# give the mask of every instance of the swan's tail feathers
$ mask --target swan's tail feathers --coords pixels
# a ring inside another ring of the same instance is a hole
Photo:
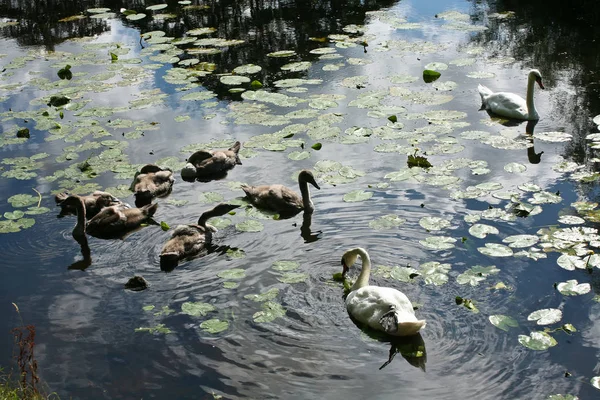
[[[237,141],[236,141],[233,146],[229,148],[229,150],[234,152],[236,157],[236,164],[238,165],[242,165],[242,163],[240,159],[238,154],[240,150],[241,146],[241,142]]]
[[[152,217],[155,213],[157,209],[158,205],[158,203],[152,203],[154,204],[149,204],[142,207],[141,208],[144,214],[148,217]]]
[[[397,327],[398,331],[398,336],[409,336],[417,334],[420,330],[426,326],[426,320],[416,320],[418,321],[402,322],[398,323]]]

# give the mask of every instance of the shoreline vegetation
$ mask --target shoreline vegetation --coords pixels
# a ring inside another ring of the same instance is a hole
[[[12,303],[21,321],[21,325],[11,330],[14,338],[14,357],[16,361],[18,369],[18,376],[12,369],[6,372],[4,368],[0,367],[0,400],[16,400],[25,399],[29,400],[48,399],[60,399],[54,392],[48,396],[40,386],[43,386],[37,373],[38,364],[34,354],[35,344],[35,326],[30,324],[26,326],[17,305]]]

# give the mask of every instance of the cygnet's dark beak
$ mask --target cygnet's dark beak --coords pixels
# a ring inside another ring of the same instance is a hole
[[[542,79],[540,78],[536,78],[536,81],[541,89],[545,89],[544,84],[543,86]]]

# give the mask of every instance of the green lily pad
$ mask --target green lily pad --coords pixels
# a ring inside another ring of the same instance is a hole
[[[562,319],[562,311],[558,309],[550,308],[545,309],[541,309],[533,312],[528,315],[527,320],[530,321],[537,321],[537,325],[549,325],[558,322]]]
[[[27,194],[18,194],[10,197],[9,197],[7,201],[14,207],[25,207],[30,206],[37,203],[40,199],[36,196],[31,195]]]
[[[561,294],[569,296],[581,295],[590,292],[591,288],[590,283],[583,283],[579,284],[577,280],[573,279],[574,280],[569,280],[565,282],[558,283],[557,289]]]
[[[238,282],[226,281],[224,282],[223,283],[223,287],[226,289],[235,289],[240,286]]]
[[[456,277],[457,283],[462,284],[468,284],[471,286],[476,286],[482,281],[486,279],[489,275],[496,274],[500,272],[500,270],[494,266],[485,267],[477,265],[467,270],[463,273]]]
[[[280,261],[275,261],[272,266],[273,269],[277,271],[291,271],[297,269],[300,265],[298,262],[289,260],[278,260]]]
[[[188,315],[195,316],[204,316],[211,312],[217,310],[214,306],[208,303],[198,302],[184,302],[181,307],[183,313]]]
[[[343,196],[343,200],[346,202],[356,202],[365,201],[369,199],[373,196],[374,192],[369,192],[362,190],[355,190],[350,192]]]
[[[253,314],[253,320],[257,323],[264,323],[273,321],[277,318],[282,317],[286,314],[286,311],[281,304],[270,301],[267,301],[262,304],[262,311],[259,311]]]
[[[535,235],[514,235],[504,238],[503,241],[505,243],[509,243],[509,247],[514,248],[521,248],[533,246],[535,244],[539,241],[539,237]]]
[[[24,212],[19,210],[16,210],[12,212],[5,212],[3,217],[9,220],[17,220],[23,217],[25,214]]]
[[[245,257],[246,255],[245,251],[243,249],[235,248],[228,248],[226,252],[226,256],[232,259],[241,259]]]
[[[445,236],[431,236],[419,241],[420,244],[430,249],[435,250],[445,250],[450,249],[455,247],[454,243],[457,241],[454,238]]]
[[[217,274],[217,276],[223,279],[241,279],[245,277],[245,270],[240,268],[234,268],[228,270],[222,271]]]
[[[229,327],[229,322],[224,320],[217,319],[217,318],[207,320],[203,321],[200,325],[200,327],[203,331],[214,334],[227,330]]]
[[[484,247],[480,247],[476,249],[481,253],[493,257],[508,257],[513,255],[513,250],[509,247],[501,244],[493,243],[486,243]]]
[[[600,376],[596,376],[592,378],[591,379],[590,381],[592,385],[593,386],[598,389],[600,389]]]
[[[531,332],[529,336],[523,335],[519,335],[518,338],[519,343],[528,348],[534,350],[542,351],[554,346],[557,345],[557,341],[551,336],[545,332],[533,331],[535,332]]]
[[[420,265],[418,270],[421,274],[426,284],[432,284],[436,286],[440,286],[448,282],[448,273],[451,269],[451,265],[447,263],[441,264],[443,263],[435,262],[428,262]]]
[[[439,79],[441,75],[438,71],[430,70],[427,69],[423,71],[423,78],[424,82],[429,83],[433,82],[438,79]]]
[[[470,227],[469,229],[469,233],[473,236],[481,239],[485,238],[488,234],[495,234],[495,235],[499,234],[499,230],[496,228],[492,226],[484,224],[475,223],[475,224]]]
[[[288,157],[289,159],[297,161],[309,158],[311,155],[312,154],[306,151],[294,151],[290,153],[289,152]]]
[[[445,229],[451,225],[450,221],[439,217],[424,217],[419,220],[419,224],[425,229],[429,231],[436,231]]]
[[[247,232],[259,232],[263,230],[264,226],[260,221],[252,219],[248,219],[246,220],[236,224],[236,228],[238,231]]]
[[[126,16],[126,19],[134,21],[139,20],[140,20],[146,17],[146,14],[144,13],[139,13],[135,14],[130,14]]]
[[[498,328],[502,330],[507,331],[511,328],[518,327],[518,323],[516,320],[509,316],[498,314],[500,315],[490,315],[488,318],[491,323]]]

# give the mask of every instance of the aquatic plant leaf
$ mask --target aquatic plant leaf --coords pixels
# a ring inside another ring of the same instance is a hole
[[[228,270],[222,271],[217,274],[217,276],[223,279],[241,279],[245,277],[245,270],[240,268],[234,268]]]
[[[494,78],[496,76],[495,74],[491,72],[481,71],[476,71],[467,74],[467,77],[478,79]]]
[[[419,220],[419,224],[425,229],[429,231],[433,231],[442,230],[450,226],[451,225],[450,221],[444,219],[439,217],[424,217]]]
[[[468,284],[471,286],[476,286],[482,281],[486,279],[489,275],[496,274],[500,272],[500,270],[494,266],[485,267],[477,265],[473,267],[458,275],[456,279],[458,284]]]
[[[291,271],[297,269],[300,265],[298,262],[289,260],[278,260],[280,261],[275,261],[272,266],[273,269],[277,271]]]
[[[223,287],[226,289],[235,289],[240,286],[238,282],[225,281],[224,283],[223,281]]]
[[[407,166],[410,168],[416,167],[425,168],[431,168],[432,164],[428,161],[426,157],[422,156],[414,155],[408,155]]]
[[[527,320],[530,321],[537,321],[537,325],[549,325],[558,322],[562,319],[562,311],[558,309],[552,308],[545,309],[541,309],[533,312],[528,315]]]
[[[462,305],[474,313],[479,313],[479,311],[475,304],[475,303],[472,299],[460,297],[461,296],[456,296],[455,299],[455,303],[458,305]]]
[[[484,247],[480,247],[476,249],[481,253],[493,257],[508,257],[513,255],[513,250],[509,247],[501,244],[493,243],[486,243]]]
[[[537,132],[533,134],[533,137],[542,141],[549,142],[557,143],[562,142],[568,142],[572,140],[572,135],[564,132]]]
[[[157,333],[161,333],[165,334],[172,333],[172,331],[163,324],[157,324],[156,326],[152,327],[141,327],[135,328],[134,332],[142,332]]]
[[[509,243],[509,247],[514,248],[520,248],[533,246],[535,244],[539,241],[539,237],[535,235],[514,235],[503,238],[503,243]]]
[[[7,201],[14,207],[25,207],[30,206],[37,203],[38,201],[38,197],[36,196],[31,195],[27,194],[19,194],[9,197]]]
[[[288,154],[288,158],[296,161],[306,159],[310,157],[311,155],[312,154],[306,151],[295,151]]]
[[[221,202],[225,199],[224,198],[220,193],[212,192],[203,192],[205,193],[201,193],[198,197],[198,201],[202,204],[208,204],[217,202]]]
[[[208,91],[201,91],[197,92],[192,92],[185,95],[181,97],[182,102],[183,101],[202,101],[211,99],[217,96],[215,93]]]
[[[450,249],[455,247],[454,243],[457,241],[454,238],[445,236],[430,236],[421,241],[420,239],[419,243],[428,248],[434,250],[445,250]]]
[[[431,83],[440,78],[441,74],[438,71],[425,69],[423,72],[423,81],[427,83]]]
[[[490,315],[488,318],[491,324],[504,331],[508,331],[509,329],[514,327],[518,327],[518,322],[513,318],[509,316],[499,314],[497,315]]]
[[[236,224],[236,228],[238,231],[247,232],[259,232],[263,230],[264,229],[264,225],[259,221],[252,219],[248,219],[246,220]]]
[[[51,211],[49,208],[45,207],[28,207],[28,209],[23,213],[30,215],[38,215],[46,213]]]
[[[562,200],[561,196],[557,194],[545,191],[544,191],[534,193],[532,198],[528,199],[529,202],[533,204],[556,204],[561,202]]]
[[[389,173],[384,176],[385,179],[388,179],[393,182],[407,180],[421,173],[417,170],[411,170],[410,168],[406,168],[401,170]]]
[[[521,173],[526,171],[527,167],[525,165],[515,162],[511,162],[513,163],[509,163],[504,166],[504,170],[511,173]]]
[[[251,64],[247,64],[245,65],[239,66],[233,69],[233,73],[238,74],[254,74],[260,72],[262,69],[262,67],[257,65]]]
[[[250,78],[240,75],[226,75],[220,77],[220,82],[225,85],[235,86],[238,85],[251,82]]]
[[[546,399],[549,400],[579,400],[579,397],[573,395],[567,394],[569,395],[556,394],[554,395],[548,395],[550,396]]]
[[[224,217],[215,217],[210,219],[210,225],[211,225],[220,230],[221,229],[225,228],[231,225],[232,223],[231,219]]]
[[[272,52],[267,54],[268,57],[274,57],[278,58],[280,57],[284,58],[291,57],[297,54],[296,53],[296,52],[292,50],[282,50],[280,51]]]
[[[211,312],[217,310],[212,304],[200,302],[185,302],[181,304],[181,309],[183,313],[191,316],[204,316]]]
[[[356,202],[365,201],[369,199],[373,196],[374,193],[369,191],[359,190],[355,190],[348,193],[343,196],[343,200],[346,202]]]
[[[294,283],[298,283],[306,281],[309,277],[309,275],[304,273],[288,272],[286,272],[282,275],[277,277],[277,281],[278,280],[283,283],[293,284]]]
[[[17,220],[23,217],[25,214],[24,212],[19,210],[16,210],[12,212],[5,212],[4,214],[4,218],[11,220]]]
[[[281,65],[281,70],[285,71],[294,72],[307,71],[313,63],[306,61],[302,61],[300,62],[295,62],[286,64],[282,66]]]
[[[535,332],[531,332],[529,336],[523,335],[519,335],[518,338],[519,343],[528,348],[534,350],[542,351],[554,346],[557,345],[557,341],[551,336],[545,332],[533,331]]]
[[[168,7],[168,4],[158,4],[154,5],[148,6],[147,5],[146,10],[156,11],[164,9]]]
[[[565,282],[558,283],[557,289],[561,294],[569,296],[581,295],[590,292],[591,288],[590,283],[583,283],[579,284],[578,281],[573,279],[574,280],[568,280]]]
[[[563,215],[558,218],[558,222],[565,224],[576,225],[585,223],[585,219],[582,218],[577,216],[569,215]]]
[[[221,320],[217,318],[207,320],[203,321],[200,325],[200,327],[203,331],[214,334],[219,333],[228,329],[229,327],[229,322],[225,320]]]
[[[254,322],[259,323],[264,323],[273,321],[277,318],[285,316],[286,312],[285,308],[281,304],[270,301],[267,301],[262,304],[262,311],[259,311],[253,314],[253,318]]]
[[[144,13],[139,13],[135,14],[130,14],[126,16],[126,19],[134,21],[139,20],[140,20],[146,17],[146,14]]]
[[[448,65],[442,62],[431,62],[424,66],[425,70],[431,70],[439,72],[439,71],[443,71],[448,69]]]
[[[495,235],[499,234],[499,230],[498,229],[494,227],[489,225],[476,223],[469,228],[469,233],[473,236],[481,239],[485,238],[488,234],[495,234]]]
[[[406,220],[394,214],[389,214],[378,218],[369,222],[369,226],[373,229],[378,230],[393,229],[405,223]]]
[[[142,309],[144,311],[150,311],[154,310],[155,306],[156,305],[145,305],[147,306],[143,306]]]
[[[421,274],[426,284],[432,284],[436,286],[440,286],[448,282],[448,273],[451,268],[451,264],[445,263],[443,264],[438,262],[432,261],[434,262],[428,262],[420,265],[418,270]]]
[[[600,389],[600,376],[596,376],[592,378],[591,379],[590,381],[592,385],[593,386],[598,389]]]
[[[249,294],[244,296],[244,298],[257,302],[261,302],[274,300],[277,297],[279,293],[279,289],[277,288],[272,288],[267,291],[260,294]]]

